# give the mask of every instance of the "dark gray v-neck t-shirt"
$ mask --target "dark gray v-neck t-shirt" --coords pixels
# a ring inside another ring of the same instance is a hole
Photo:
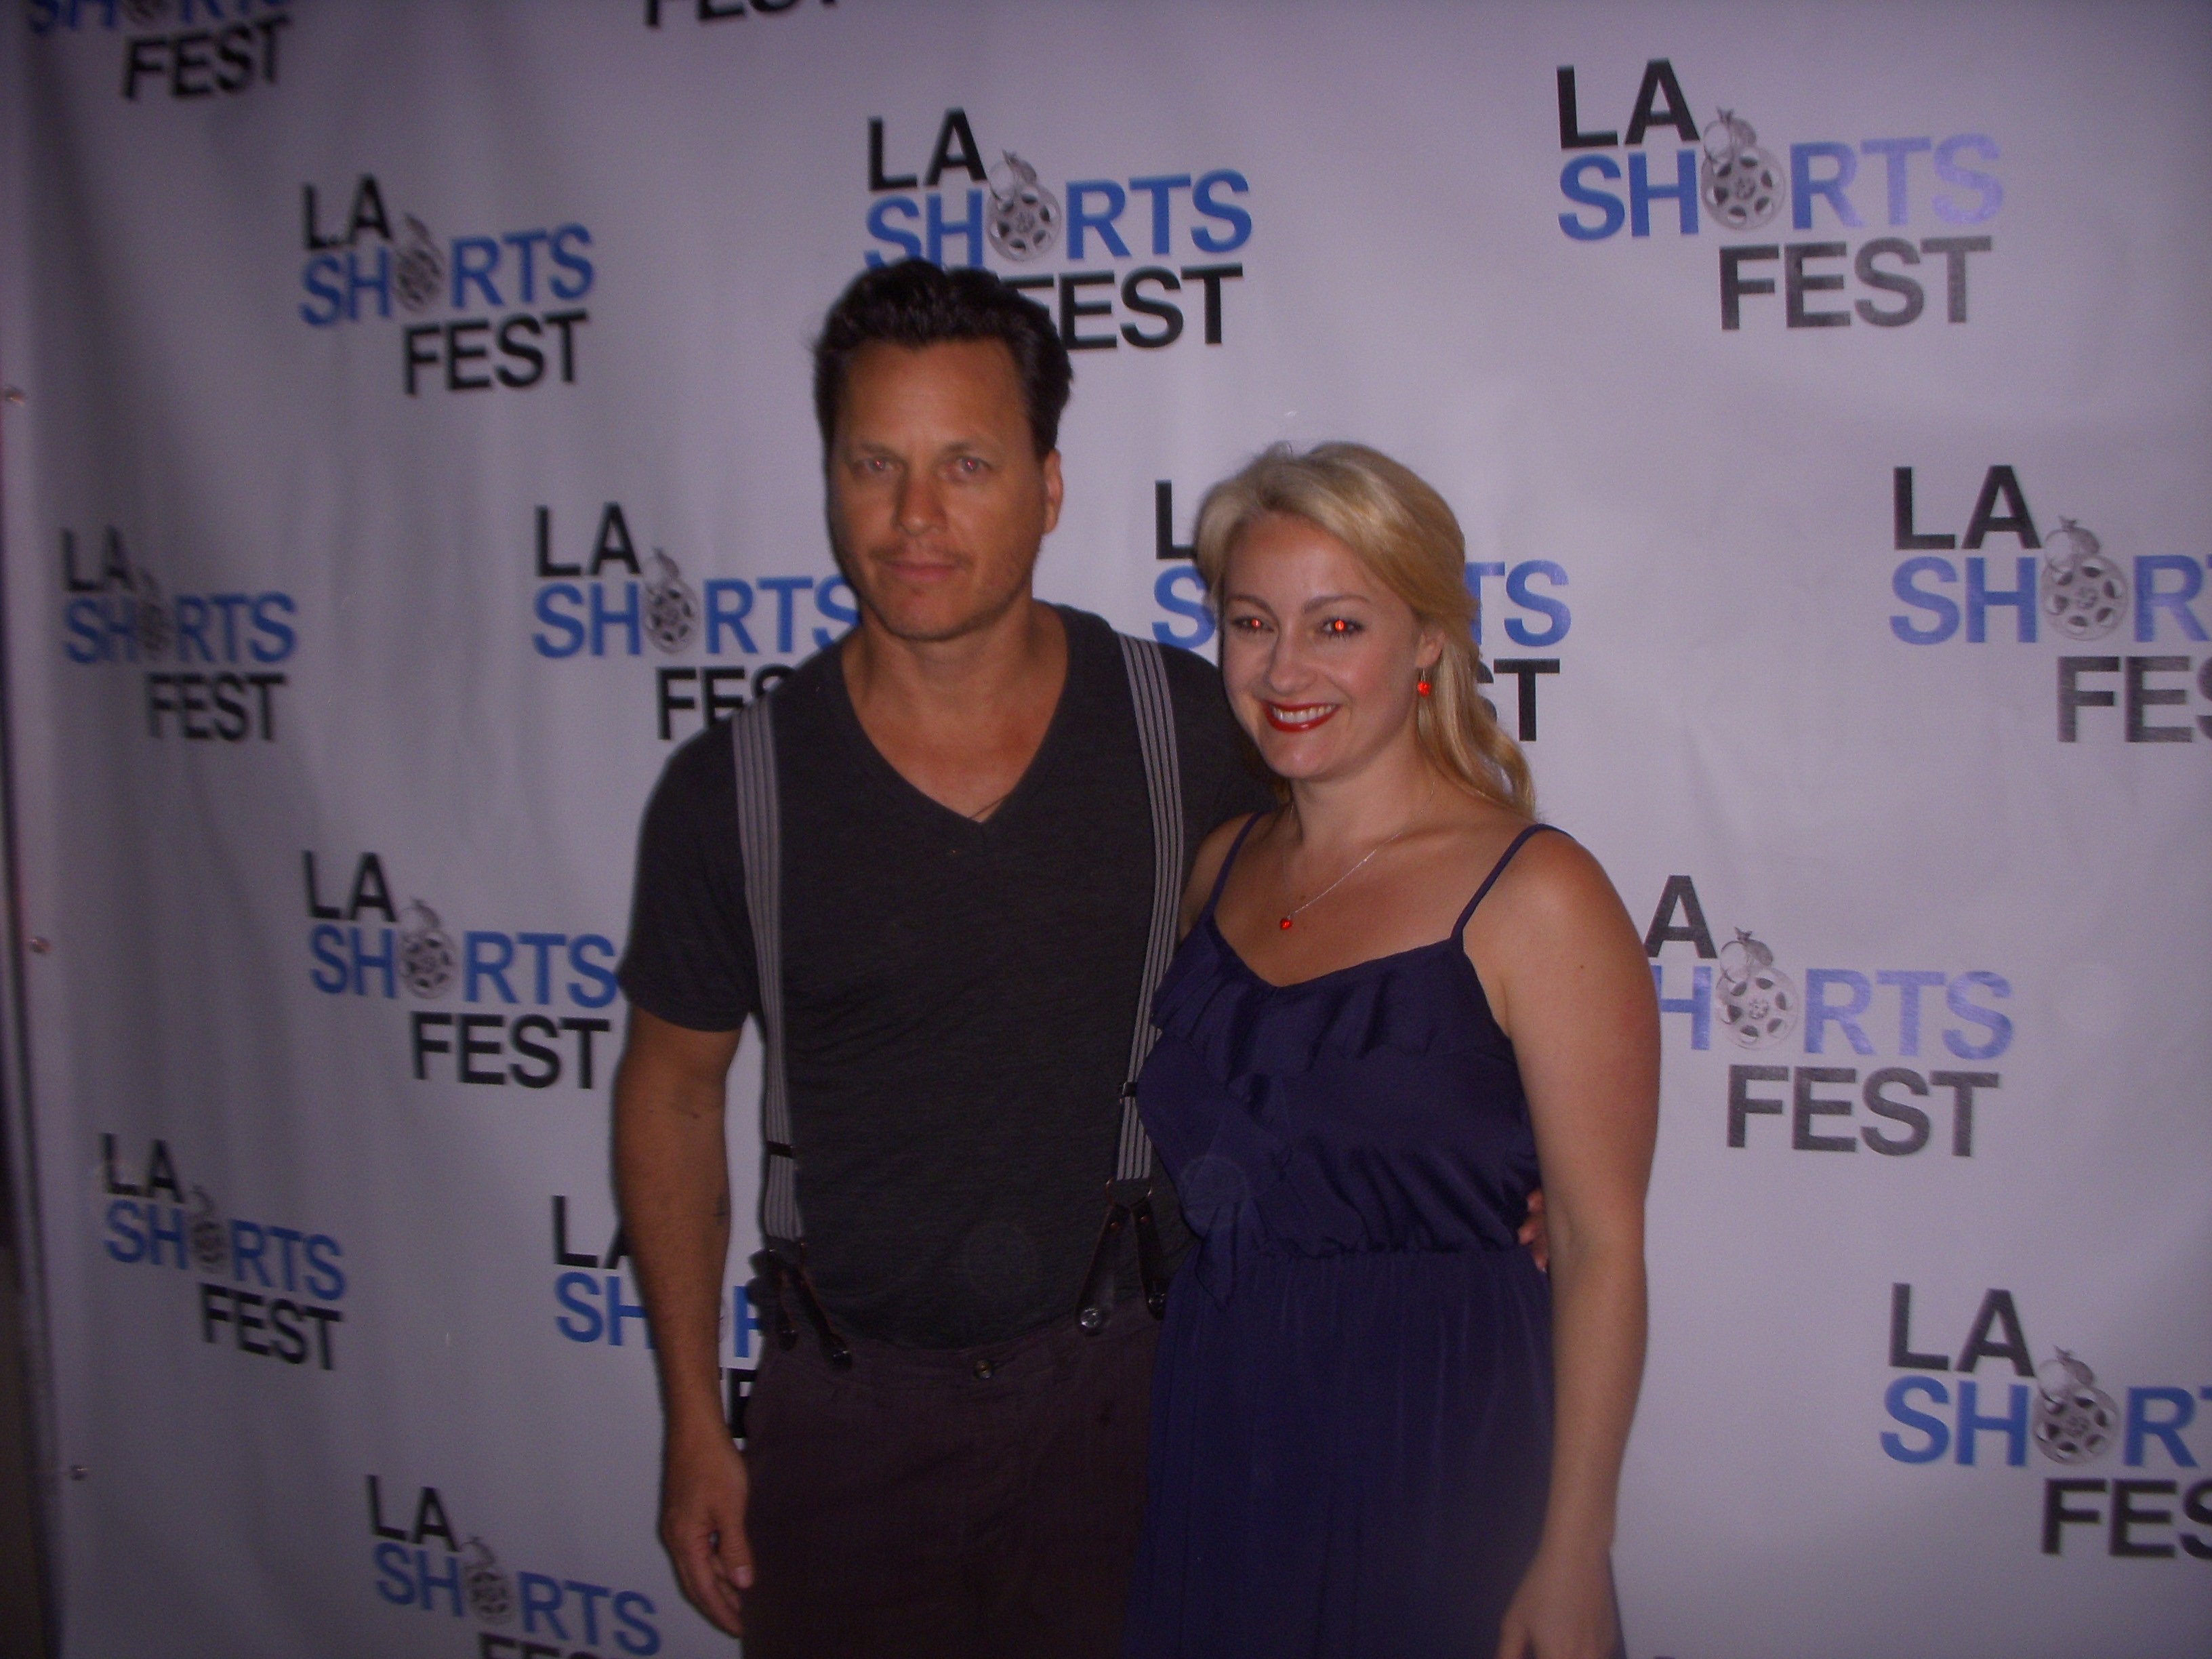
[[[1120,648],[1103,618],[1060,607],[1069,643],[1066,684],[1039,750],[1014,792],[981,824],[933,802],[902,778],[869,740],[852,706],[835,648],[817,654],[772,692],[782,818],[784,980],[793,1129],[810,1273],[830,1315],[852,1333],[903,1346],[949,1349],[1000,1340],[1071,1314],[1105,1212],[1151,908],[1153,851],[1142,756]],[[732,747],[726,723],[692,738],[672,757],[646,813],[622,988],[634,1006],[690,1030],[730,1030],[757,1012],[757,983],[737,834]],[[1215,670],[1194,654],[1164,652],[1175,708],[1189,859],[1208,830],[1273,802],[1231,717]],[[1175,1200],[1163,1177],[1154,1200],[1171,1251],[1184,1242]],[[1139,1290],[1127,1238],[1116,1290],[1124,1299]]]

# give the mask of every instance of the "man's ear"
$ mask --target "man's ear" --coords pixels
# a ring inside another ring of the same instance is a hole
[[[1062,502],[1064,489],[1060,453],[1056,448],[1046,455],[1042,464],[1045,494],[1044,533],[1049,534],[1056,526]]]

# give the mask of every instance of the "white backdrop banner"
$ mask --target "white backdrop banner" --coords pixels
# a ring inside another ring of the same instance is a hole
[[[47,1324],[55,1534],[68,1656],[696,1656],[730,1650],[683,1602],[653,1537],[659,1425],[647,1334],[610,1197],[607,1099],[637,815],[672,747],[840,635],[854,614],[824,544],[806,345],[830,299],[866,262],[917,254],[1024,282],[1076,348],[1064,516],[1039,572],[1044,593],[1203,653],[1213,636],[1185,545],[1202,488],[1271,440],[1362,439],[1435,481],[1463,520],[1500,714],[1529,746],[1546,812],[1601,854],[1647,939],[1667,1030],[1650,1371],[1626,1474],[1617,1570],[1636,1659],[2201,1655],[2212,1621],[2212,962],[2205,829],[2212,745],[2212,13],[2201,4],[990,4],[982,0],[627,0],[450,4],[289,0],[15,0],[0,32],[0,325],[9,721],[29,1098],[9,1103]],[[734,1247],[725,1335],[734,1401],[759,1351]],[[732,1112],[750,1125],[757,1066],[749,1043]]]

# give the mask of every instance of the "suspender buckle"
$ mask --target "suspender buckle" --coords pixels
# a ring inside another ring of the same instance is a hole
[[[1119,1202],[1110,1202],[1085,1279],[1078,1305],[1078,1325],[1087,1334],[1095,1334],[1104,1326],[1114,1302],[1113,1254],[1115,1242],[1131,1220],[1131,1208]]]
[[[787,1352],[796,1345],[799,1332],[790,1314],[789,1303],[794,1301],[830,1363],[839,1369],[849,1369],[854,1362],[850,1347],[837,1332],[813,1291],[803,1264],[803,1243],[770,1241],[770,1246],[751,1257],[753,1267],[775,1291],[775,1336],[780,1346]]]
[[[1132,1208],[1141,1279],[1146,1306],[1156,1321],[1164,1318],[1170,1279],[1148,1191]]]
[[[1110,1315],[1115,1298],[1113,1261],[1115,1243],[1125,1229],[1133,1228],[1146,1304],[1155,1320],[1164,1316],[1169,1280],[1151,1199],[1152,1184],[1148,1179],[1109,1182],[1107,1212],[1085,1279],[1078,1309],[1078,1325],[1088,1334],[1102,1330]]]

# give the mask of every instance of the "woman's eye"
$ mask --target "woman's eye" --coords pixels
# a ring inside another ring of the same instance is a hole
[[[1255,616],[1238,616],[1231,617],[1226,625],[1230,630],[1249,634],[1255,634],[1264,629],[1263,620]]]
[[[1351,619],[1343,617],[1333,617],[1322,623],[1320,630],[1324,637],[1335,638],[1348,637],[1360,632],[1359,624]]]

